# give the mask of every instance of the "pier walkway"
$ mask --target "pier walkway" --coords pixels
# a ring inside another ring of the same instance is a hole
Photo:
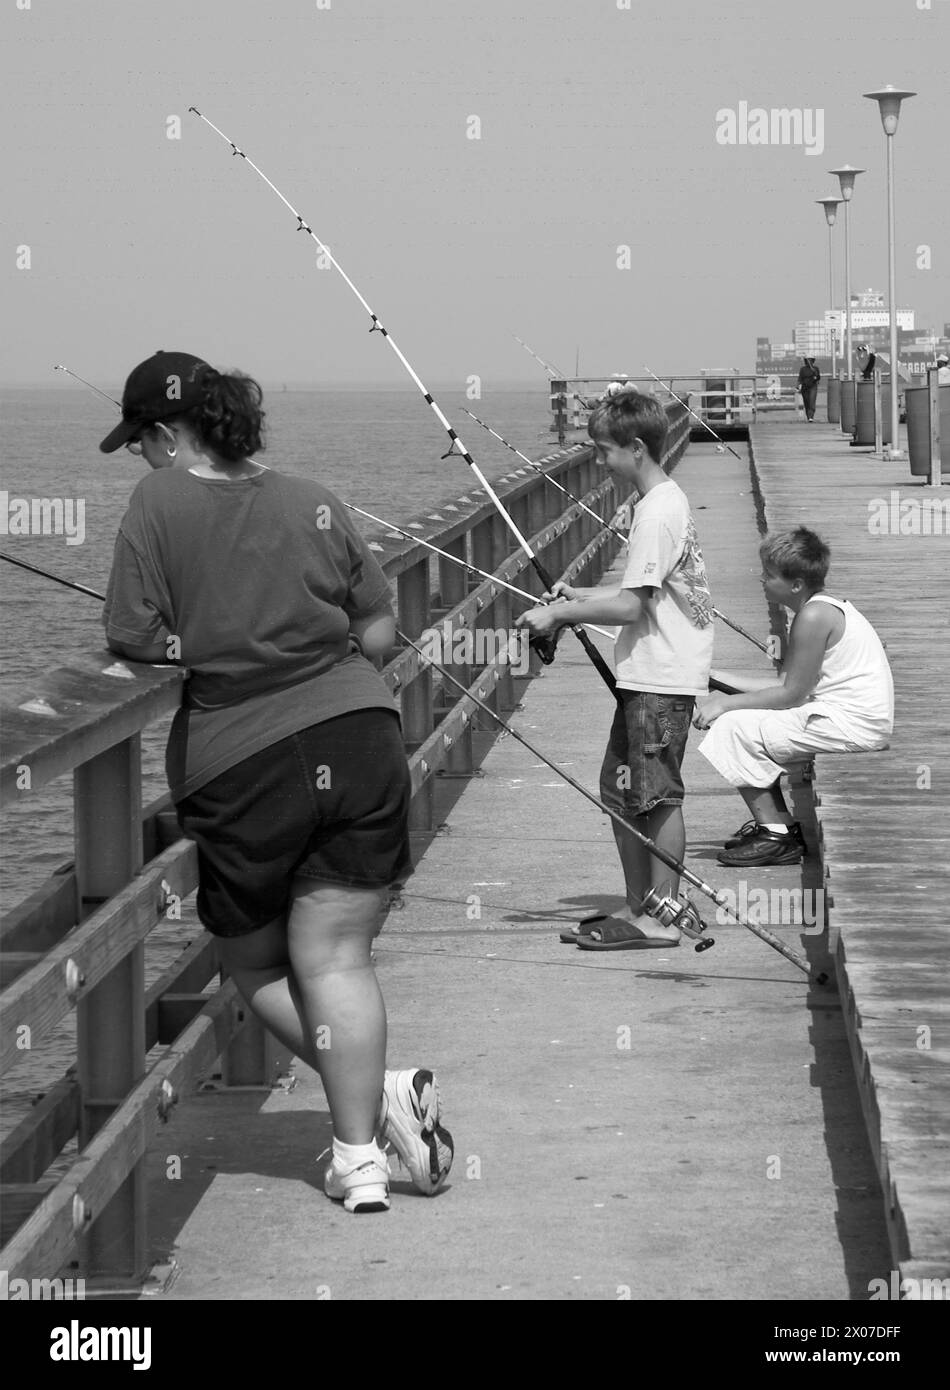
[[[160,1299],[758,1299],[861,1300],[892,1267],[882,1196],[858,1096],[842,1008],[851,996],[813,987],[801,972],[742,927],[710,923],[715,949],[595,954],[558,943],[557,931],[593,910],[618,905],[621,882],[608,821],[514,740],[501,738],[474,779],[443,782],[442,821],[378,944],[378,968],[390,1013],[390,1065],[432,1065],[439,1075],[457,1154],[448,1189],[430,1201],[397,1181],[391,1213],[358,1221],[323,1198],[317,1156],[331,1141],[321,1084],[301,1063],[294,1089],[209,1091],[183,1101],[150,1153],[150,1237]],[[828,531],[846,589],[884,630],[900,681],[906,647],[878,609],[893,589],[920,590],[908,566],[878,581],[865,561],[870,541],[858,512],[873,467],[825,429],[788,423],[754,427],[754,442],[770,525],[803,519]],[[747,464],[694,443],[675,474],[691,498],[718,607],[763,639],[769,626],[758,578],[756,509]],[[577,644],[565,633],[555,665],[519,692],[524,703],[512,723],[594,791],[611,703]],[[741,803],[700,757],[692,737],[686,762],[688,863],[716,886],[747,893],[820,886],[813,854],[803,868],[750,871],[742,886],[714,861],[717,847],[745,816]],[[860,892],[841,877],[856,860],[834,840],[851,813],[833,817],[834,791],[820,768],[823,826],[837,904]],[[715,659],[723,667],[767,671],[767,661],[745,640],[720,624]],[[768,927],[816,962],[823,961],[828,936],[771,915]],[[923,883],[925,868],[895,871],[891,852],[876,856],[875,899],[891,879]],[[861,480],[847,515],[836,518],[834,469]],[[903,922],[888,933],[887,950],[902,960],[899,932],[908,929],[912,960],[920,933]],[[913,764],[927,759],[904,750],[910,815]]]
[[[816,788],[830,907],[831,947],[870,1139],[882,1184],[894,1265],[914,1290],[932,1279],[943,1281],[943,1298],[950,1296],[950,940],[946,908],[950,886],[950,708],[948,700],[948,556],[950,552],[950,496],[909,476],[909,465],[848,448],[837,427],[788,423],[755,425],[750,436],[768,527],[779,530],[803,521],[816,523],[833,550],[829,591],[852,600],[868,615],[886,644],[896,686],[895,731],[887,752],[816,760]]]

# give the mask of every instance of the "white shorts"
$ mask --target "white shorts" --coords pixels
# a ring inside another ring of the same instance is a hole
[[[807,705],[788,710],[762,710],[750,709],[727,711],[714,721],[698,749],[728,783],[737,787],[746,786],[760,788],[771,786],[785,769],[786,764],[823,752],[855,752],[879,750],[887,746],[887,735],[859,735],[851,738],[824,712]]]

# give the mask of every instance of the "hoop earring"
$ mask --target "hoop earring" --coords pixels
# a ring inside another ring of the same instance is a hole
[[[166,448],[165,452],[166,456],[170,459],[174,459],[177,455],[177,446],[170,448]]]

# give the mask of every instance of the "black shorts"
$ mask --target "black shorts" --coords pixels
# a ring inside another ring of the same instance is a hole
[[[236,937],[250,934],[285,912],[294,878],[301,876],[354,887],[379,888],[406,881],[412,871],[408,830],[410,778],[397,714],[371,707],[313,725],[262,750],[212,780],[176,805],[178,820],[185,835],[197,843],[199,860],[198,916],[207,930],[218,937]]]

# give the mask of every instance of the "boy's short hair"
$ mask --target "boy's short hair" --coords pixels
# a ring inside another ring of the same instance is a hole
[[[827,544],[814,532],[804,527],[798,527],[791,530],[767,535],[760,544],[759,551],[762,563],[789,582],[800,578],[810,590],[823,587],[830,564],[831,552]]]
[[[607,438],[620,447],[628,449],[636,438],[642,439],[651,457],[657,464],[661,463],[668,432],[668,420],[663,406],[651,396],[632,390],[622,390],[601,401],[594,407],[588,422],[588,433],[593,440]]]

